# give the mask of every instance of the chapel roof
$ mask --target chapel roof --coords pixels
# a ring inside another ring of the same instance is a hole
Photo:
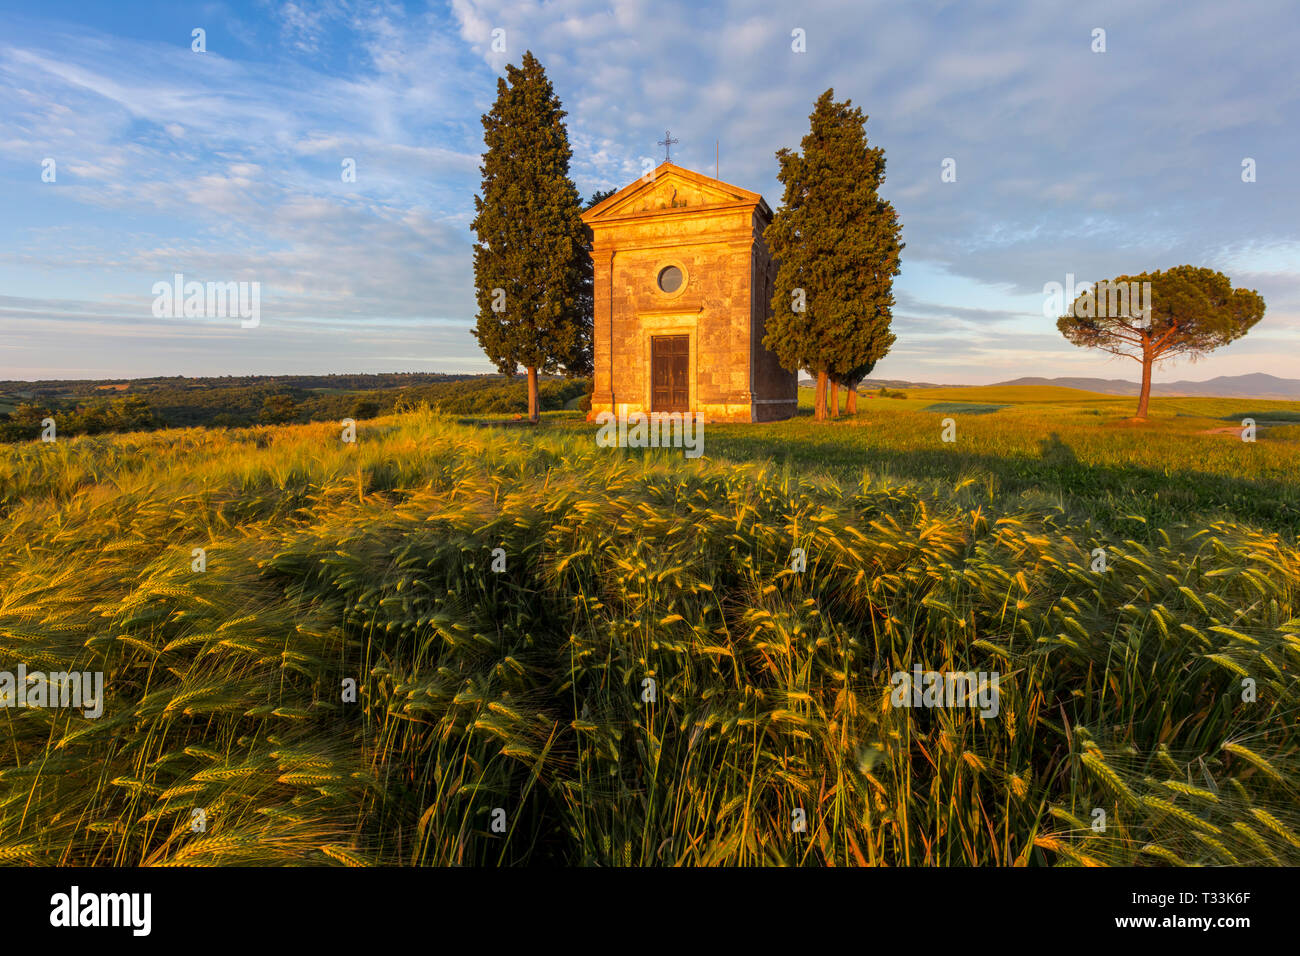
[[[600,221],[663,214],[674,214],[681,210],[735,206],[757,206],[768,219],[773,215],[764,198],[759,194],[665,161],[657,167],[649,177],[641,177],[582,214],[582,219],[589,224]]]

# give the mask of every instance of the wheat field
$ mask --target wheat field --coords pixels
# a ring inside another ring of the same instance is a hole
[[[363,423],[349,445],[335,425],[156,432],[9,446],[0,458],[0,669],[103,671],[106,703],[98,720],[69,708],[0,708],[0,861],[14,865],[1160,865],[1299,865],[1300,554],[1294,532],[1234,516],[1168,522],[1095,520],[1031,494],[996,495],[969,474],[902,482],[750,456],[724,431],[706,458],[597,447],[583,422],[528,431],[473,428],[422,409]],[[921,669],[1000,673],[997,717],[962,708],[914,709],[891,705],[890,673]]]

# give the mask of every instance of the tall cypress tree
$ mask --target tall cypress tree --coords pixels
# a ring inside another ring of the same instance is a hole
[[[894,208],[877,194],[885,176],[884,149],[869,147],[865,131],[866,115],[849,101],[835,102],[833,89],[828,89],[817,101],[810,117],[810,132],[801,140],[802,154],[786,148],[777,153],[784,192],[782,204],[765,232],[766,243],[779,264],[765,343],[788,370],[809,369],[817,374],[816,418],[825,419],[827,382],[844,382],[863,367],[873,367],[896,340],[889,329],[893,305],[892,282],[900,267],[901,226]]]
[[[508,64],[505,78],[498,78],[496,102],[482,119],[487,147],[482,167],[482,197],[476,196],[474,261],[478,317],[474,333],[484,351],[503,374],[512,375],[522,366],[528,374],[529,419],[538,421],[537,372],[579,374],[587,370],[591,352],[591,318],[584,293],[584,280],[590,270],[586,227],[580,219],[581,199],[568,174],[571,152],[563,119],[566,115],[540,62],[528,51],[519,68]]]

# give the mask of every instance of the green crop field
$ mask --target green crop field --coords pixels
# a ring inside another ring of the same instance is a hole
[[[1156,525],[1219,518],[1253,521],[1273,530],[1300,533],[1300,402],[1199,398],[1161,399],[1153,403],[1151,420],[1143,426],[1130,422],[1134,399],[1098,395],[1086,402],[1059,402],[1058,393],[1093,394],[1070,389],[1025,387],[1012,389],[914,390],[904,399],[861,397],[858,416],[820,424],[807,415],[768,425],[713,425],[706,428],[705,453],[710,457],[773,462],[805,475],[823,474],[852,489],[864,482],[914,487],[941,494],[957,485],[970,488],[963,500],[999,509],[1062,508],[1073,518],[1129,535],[1138,523]],[[1243,419],[1256,422],[1255,442],[1241,441]],[[942,442],[944,419],[955,422],[955,442]],[[1011,393],[1040,394],[1042,401],[1017,400]],[[802,389],[800,398],[811,408],[810,390]],[[589,426],[573,422],[568,427],[580,433]]]
[[[0,656],[33,672],[103,671],[103,716],[67,708],[4,707],[0,785],[0,860],[52,864],[373,864],[1300,865],[1300,681],[1300,424],[1300,404],[1233,400],[1156,399],[1150,425],[1131,424],[1132,398],[978,389],[862,399],[856,418],[705,427],[703,458],[686,460],[680,450],[600,448],[578,412],[553,412],[538,427],[485,428],[421,410],[359,422],[354,445],[333,424],[100,435],[0,448]],[[892,675],[914,671],[997,675],[996,708],[898,706]],[[1254,443],[1239,438],[1244,417],[1259,423]]]

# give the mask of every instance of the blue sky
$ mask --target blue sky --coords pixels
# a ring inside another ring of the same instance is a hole
[[[575,179],[582,194],[631,182],[671,128],[674,162],[711,175],[719,142],[721,178],[780,201],[775,150],[800,143],[814,99],[828,86],[869,113],[868,138],[887,151],[886,194],[904,221],[904,269],[896,284],[895,347],[874,372],[879,377],[981,384],[1029,374],[1136,378],[1138,364],[1070,347],[1043,314],[1043,286],[1190,263],[1217,268],[1264,296],[1269,310],[1251,335],[1196,364],[1158,366],[1156,381],[1261,371],[1300,378],[1300,85],[1295,64],[1300,28],[1293,2],[992,2],[698,3],[663,0],[407,3],[348,0],[219,3],[0,1],[0,379],[393,371],[491,371],[475,342],[470,222],[482,143],[480,122],[505,66],[530,49],[542,60],[567,110]],[[190,281],[260,281],[262,323],[152,316],[153,285],[180,272]],[[941,182],[941,163],[956,160],[957,182]],[[191,50],[193,29],[206,30],[206,53]],[[806,31],[806,53],[791,50],[793,29]],[[1106,52],[1093,53],[1093,29],[1105,29]],[[1256,182],[1242,182],[1243,159],[1255,160]],[[342,181],[341,163],[356,160],[356,182]],[[504,29],[505,53],[492,52],[492,30]],[[55,182],[42,181],[43,160],[54,159]]]

